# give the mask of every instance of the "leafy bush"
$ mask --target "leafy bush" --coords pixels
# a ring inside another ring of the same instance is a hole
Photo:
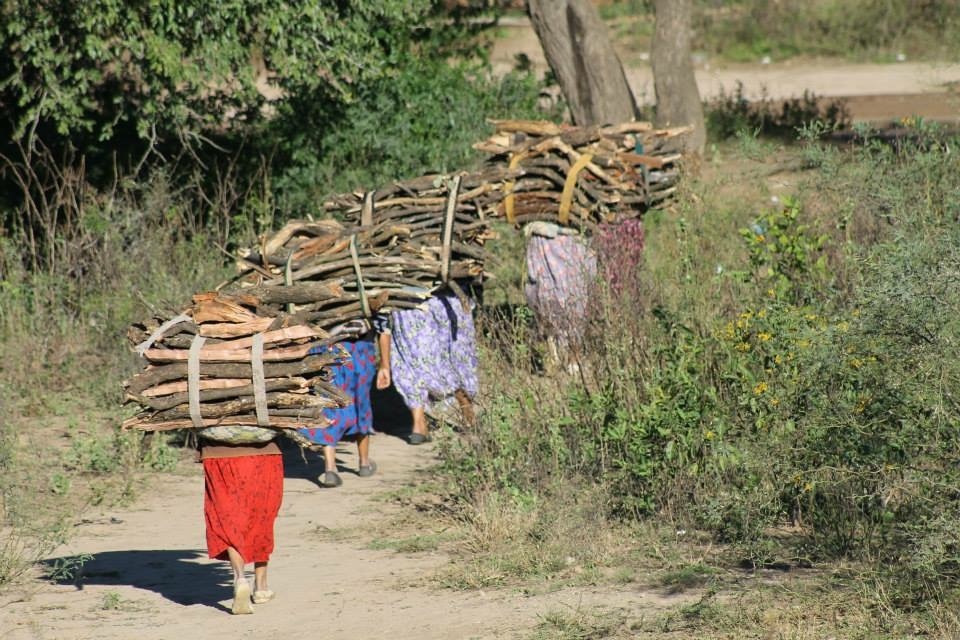
[[[492,130],[485,119],[509,117],[543,117],[536,108],[540,84],[531,73],[514,73],[495,79],[480,65],[417,57],[409,59],[393,73],[357,88],[357,98],[333,113],[324,113],[321,105],[302,100],[282,110],[273,126],[267,130],[267,140],[274,141],[282,153],[274,159],[279,173],[274,183],[282,211],[302,215],[318,213],[323,197],[331,193],[371,187],[429,172],[447,172],[471,167],[480,158],[471,145]],[[317,127],[303,127],[303,122],[317,122]]]
[[[684,276],[719,263],[719,255],[704,254],[723,224],[693,199],[679,205],[681,215],[673,228],[648,225],[647,236],[670,266],[670,282],[650,283],[629,298],[607,297],[602,288],[577,375],[542,375],[535,358],[513,357],[521,343],[536,352],[529,326],[489,319],[486,381],[492,398],[478,435],[443,452],[449,469],[456,469],[469,501],[483,501],[488,493],[542,497],[558,484],[591,480],[608,491],[611,514],[626,518],[667,517],[681,526],[695,525],[736,551],[739,559],[756,566],[785,560],[804,564],[846,558],[862,563],[861,579],[875,582],[877,604],[886,608],[952,601],[960,589],[958,553],[960,458],[955,445],[960,416],[960,319],[960,236],[954,222],[960,200],[959,166],[951,142],[921,126],[895,146],[865,140],[845,151],[815,145],[802,153],[817,160],[799,194],[753,217],[740,213],[739,252],[723,256],[727,266],[738,255],[741,269],[717,269],[712,279]],[[667,242],[667,228],[680,239]]]
[[[780,101],[768,98],[765,93],[758,99],[747,100],[742,83],[738,82],[732,95],[722,91],[718,97],[707,103],[705,111],[708,130],[713,140],[723,140],[746,132],[752,135],[777,136],[793,140],[800,129],[813,123],[818,123],[823,134],[850,126],[849,114],[842,100],[828,100],[819,98],[809,91],[800,98],[792,98]]]

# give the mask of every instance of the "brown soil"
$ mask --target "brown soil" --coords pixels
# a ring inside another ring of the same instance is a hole
[[[527,596],[510,589],[473,592],[442,589],[434,578],[449,560],[440,552],[403,553],[369,548],[373,538],[379,535],[400,509],[376,497],[415,482],[416,474],[436,461],[431,445],[411,447],[398,435],[379,434],[371,449],[380,471],[368,480],[356,476],[356,449],[350,444],[341,448],[339,458],[344,485],[337,489],[321,489],[314,480],[323,467],[320,456],[308,456],[306,463],[294,447],[285,452],[285,498],[276,527],[277,547],[270,564],[270,585],[278,594],[275,601],[256,606],[253,616],[230,616],[231,580],[228,564],[208,559],[205,553],[202,468],[186,461],[180,474],[155,478],[141,499],[130,507],[106,509],[90,515],[76,526],[72,539],[48,561],[85,553],[95,556],[84,565],[81,577],[71,583],[52,584],[39,576],[0,596],[0,637],[4,640],[72,640],[288,638],[336,638],[410,640],[523,637],[547,612],[622,608],[633,613],[652,612],[685,602],[693,596],[664,594],[635,586],[570,588],[543,595]]]
[[[819,97],[846,100],[852,118],[856,121],[885,122],[909,116],[920,116],[945,122],[960,123],[960,64],[906,62],[890,64],[858,64],[833,60],[793,60],[766,64],[713,65],[703,62],[695,69],[701,96],[707,100],[718,97],[721,93],[732,94],[741,82],[747,99],[767,98],[777,100],[801,97],[807,90]],[[527,57],[535,69],[542,72],[547,69],[545,58],[535,34],[525,19],[515,18],[502,28],[503,36],[494,41],[491,60],[497,72],[504,72],[513,67],[518,55]],[[645,105],[654,103],[653,75],[649,64],[621,51],[621,59],[626,61],[626,75],[638,101]]]

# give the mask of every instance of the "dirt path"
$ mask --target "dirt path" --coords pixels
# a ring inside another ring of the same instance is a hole
[[[523,596],[513,590],[462,592],[440,589],[430,579],[447,560],[439,553],[405,554],[369,548],[370,539],[339,540],[337,536],[318,534],[318,530],[351,528],[374,522],[397,509],[375,497],[407,484],[435,459],[430,445],[414,448],[397,436],[380,434],[372,448],[381,471],[370,480],[355,477],[356,455],[353,446],[341,449],[344,486],[335,490],[320,489],[313,479],[322,468],[319,458],[311,457],[306,465],[294,449],[285,454],[286,473],[284,501],[276,527],[277,549],[271,561],[271,585],[279,594],[273,603],[257,606],[253,616],[232,616],[227,612],[232,594],[228,566],[205,558],[202,507],[203,480],[200,465],[187,465],[183,474],[158,478],[132,507],[108,509],[89,516],[78,526],[70,543],[57,551],[56,557],[93,554],[77,584],[49,584],[38,580],[0,598],[0,640],[161,639],[165,640],[261,638],[314,639],[320,637],[401,640],[523,638],[545,613],[561,608],[621,607],[633,612],[678,604],[684,597],[665,597],[633,587],[569,589],[542,596]]]
[[[697,65],[696,76],[701,95],[705,99],[712,99],[724,93],[731,94],[742,82],[745,97],[752,100],[765,96],[777,100],[801,97],[807,90],[820,97],[846,99],[853,120],[877,122],[912,115],[918,115],[946,122],[960,123],[960,63],[924,63],[907,61],[893,64],[856,64],[843,61],[826,60],[821,61],[774,61],[768,64],[712,65],[706,62]],[[503,28],[503,36],[495,41],[491,55],[494,70],[502,73],[512,68],[518,55],[525,55],[536,70],[547,70],[547,65],[537,37],[525,19],[515,18]],[[638,101],[645,105],[654,103],[653,75],[650,65],[621,53],[627,77]]]

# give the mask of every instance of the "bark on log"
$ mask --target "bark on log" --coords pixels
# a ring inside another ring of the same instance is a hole
[[[703,109],[691,59],[691,43],[692,33],[691,24],[692,0],[655,0],[656,20],[652,56],[656,101],[656,125],[663,127],[672,127],[680,125],[693,126],[693,131],[681,141],[685,151],[702,155],[706,140]]]
[[[528,13],[550,66],[557,78],[571,111],[574,122],[580,125],[620,123],[634,119],[637,110],[635,100],[627,82],[622,66],[611,44],[606,27],[590,0],[527,0]]]
[[[264,363],[264,373],[266,378],[279,378],[297,376],[310,377],[338,360],[334,353],[309,356],[297,362]],[[187,378],[187,362],[178,362],[171,364],[152,367],[136,375],[128,381],[127,393],[135,395],[159,384],[173,380],[181,380]],[[204,376],[212,378],[249,378],[251,374],[250,363],[219,363],[203,365],[202,372]]]

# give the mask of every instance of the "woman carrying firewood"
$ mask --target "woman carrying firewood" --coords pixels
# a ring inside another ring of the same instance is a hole
[[[528,304],[533,311],[541,332],[546,337],[551,359],[557,363],[565,364],[571,372],[576,370],[587,321],[591,288],[595,285],[598,270],[596,253],[578,231],[547,222],[533,222],[524,228],[527,243],[526,254],[527,276],[525,291]]]
[[[201,439],[200,458],[204,467],[205,489],[204,510],[208,551],[209,557],[229,561],[234,575],[234,597],[231,610],[233,614],[253,614],[252,603],[260,604],[270,601],[274,596],[267,583],[267,565],[274,546],[274,523],[281,505],[283,488],[283,467],[281,450],[274,440],[258,444],[236,445],[221,444]],[[254,563],[254,586],[252,592],[245,575],[245,566]]]
[[[431,440],[427,422],[427,413],[447,419],[458,413],[464,423],[472,424],[475,419],[473,400],[478,393],[477,354],[474,324],[472,314],[474,303],[463,296],[458,297],[449,291],[437,293],[418,309],[404,309],[392,313],[392,375],[394,384],[412,414],[413,422],[409,443],[417,446]]]
[[[331,330],[331,335],[349,335],[350,337],[339,343],[349,352],[351,359],[345,363],[331,367],[334,377],[332,382],[345,392],[353,402],[344,408],[326,408],[322,411],[331,424],[324,428],[301,429],[300,433],[316,444],[324,446],[325,472],[318,480],[323,487],[334,488],[342,485],[342,480],[337,472],[336,461],[336,447],[341,440],[347,438],[356,439],[359,457],[357,476],[370,477],[377,471],[376,463],[370,458],[370,440],[373,433],[373,417],[371,399],[371,387],[375,378],[378,390],[390,387],[390,332],[387,316],[375,315],[371,321],[359,320],[348,322]],[[310,351],[311,354],[321,353],[326,347],[318,347]],[[377,367],[377,347],[380,351],[380,363]]]

